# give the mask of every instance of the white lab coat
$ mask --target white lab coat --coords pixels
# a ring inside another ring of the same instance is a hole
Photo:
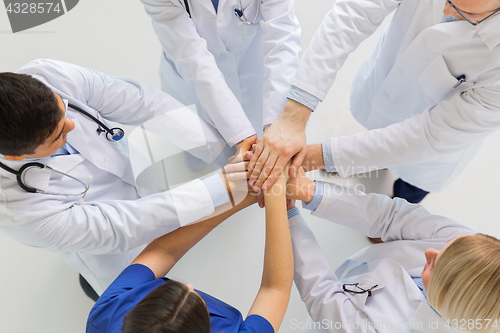
[[[141,0],[153,21],[153,26],[163,48],[160,70],[162,81],[162,89],[186,105],[195,104],[200,115],[206,120],[213,123],[230,146],[256,133],[262,133],[262,125],[271,124],[278,118],[286,103],[290,82],[298,66],[300,51],[300,26],[294,14],[294,0],[261,0],[260,12],[257,18],[257,22],[264,20],[263,24],[255,26],[241,25],[234,13],[235,8],[240,8],[240,0],[220,0],[217,13],[211,0],[188,0],[191,17],[186,12],[183,0]],[[241,0],[246,17],[252,22],[256,13],[258,0]]]
[[[445,0],[339,0],[324,20],[305,55],[292,84],[323,100],[348,54],[378,27],[386,16],[395,10],[395,14],[378,44],[359,70],[352,85],[351,96],[351,108],[353,116],[370,131],[331,140],[333,161],[342,177],[375,169],[388,168],[406,181],[427,191],[438,191],[457,177],[474,156],[484,138],[500,126],[500,14],[492,17],[475,27],[464,21],[442,23]],[[460,75],[466,75],[465,82],[456,87]]]
[[[325,190],[323,199],[313,215],[320,217],[351,228],[371,237],[381,237],[385,243],[370,246],[358,252],[352,256],[333,273],[313,234],[301,216],[297,215],[289,220],[293,247],[296,285],[313,321],[323,323],[333,321],[332,327],[322,326],[329,332],[401,332],[405,331],[418,332],[452,332],[453,330],[444,328],[445,321],[429,306],[424,296],[410,276],[420,276],[426,262],[424,251],[428,248],[441,249],[449,240],[460,235],[473,234],[472,230],[445,217],[430,214],[423,207],[409,203],[401,199],[391,199],[385,196],[376,194],[366,194],[334,184],[325,183]],[[372,295],[343,292],[342,284],[357,283],[366,288],[379,285],[372,290]],[[345,323],[345,329],[335,328],[335,323]],[[437,323],[439,329],[430,328],[428,323]],[[400,325],[408,325],[414,330],[398,329],[406,327]],[[357,322],[363,323],[358,327],[351,325]]]
[[[214,211],[212,200],[206,188],[199,179],[167,192],[152,194],[141,198],[136,187],[128,151],[129,142],[126,136],[118,142],[109,142],[103,134],[96,134],[97,124],[77,111],[68,108],[66,116],[75,123],[75,129],[68,134],[68,142],[81,153],[78,154],[50,157],[38,161],[86,182],[89,174],[93,179],[83,204],[76,203],[81,196],[71,196],[27,193],[19,187],[13,174],[0,169],[0,230],[23,244],[52,251],[58,252],[71,268],[81,273],[98,293],[102,293],[116,277],[137,255],[142,249],[144,244],[183,225],[210,214]],[[40,80],[63,98],[100,118],[136,126],[158,115],[182,107],[179,102],[152,86],[131,80],[115,78],[70,64],[48,60],[36,60],[21,68],[18,73],[28,74]],[[80,193],[84,187],[76,181],[47,170],[28,171],[26,183],[39,189],[59,193]],[[3,163],[17,170],[27,162],[2,160]],[[168,137],[169,130],[167,126],[164,133]]]

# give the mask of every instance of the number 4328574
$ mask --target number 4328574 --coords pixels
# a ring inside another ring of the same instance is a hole
[[[54,7],[54,3],[9,3],[6,9],[7,13],[23,14],[27,14],[29,13],[33,14],[38,13],[40,14],[54,12],[59,13],[63,10],[60,7],[60,3],[56,3]]]

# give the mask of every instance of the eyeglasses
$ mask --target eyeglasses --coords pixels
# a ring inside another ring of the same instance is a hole
[[[361,288],[359,285],[359,283],[356,283],[352,284],[343,284],[342,288],[343,288],[344,291],[352,293],[359,294],[368,293],[368,297],[372,296],[372,290],[378,286],[379,285],[375,285],[367,289]]]
[[[454,5],[450,0],[446,0],[449,5],[454,9],[455,9],[460,16],[469,23],[474,26],[475,26],[481,23],[487,19],[491,17],[497,13],[500,12],[500,8],[497,9],[492,12],[491,14],[484,18],[478,21],[472,21],[463,14],[466,13],[464,14],[475,15],[480,15],[480,14],[474,13],[469,13],[461,10]],[[482,14],[486,14],[484,13],[480,13]]]

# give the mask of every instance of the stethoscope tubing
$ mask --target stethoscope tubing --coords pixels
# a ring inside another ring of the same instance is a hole
[[[106,133],[106,138],[110,141],[118,141],[123,138],[124,134],[124,130],[118,127],[113,128],[109,128],[102,122],[97,118],[92,115],[88,112],[70,103],[68,103],[68,107],[69,107],[76,110],[91,119],[103,128]],[[109,136],[107,135],[111,135],[111,139]]]
[[[19,170],[15,170],[0,162],[0,167],[6,171],[15,175],[18,185],[27,192],[31,193],[35,193],[70,196],[76,196],[83,195],[79,202],[83,200],[89,189],[89,184],[85,184],[84,182],[77,178],[66,173],[57,170],[51,167],[38,162],[29,162],[23,165]],[[33,167],[42,169],[46,168],[61,175],[66,176],[80,183],[86,189],[79,193],[73,194],[55,193],[42,190],[27,185],[25,179],[26,172]],[[86,111],[74,105],[68,103],[68,107],[74,109],[91,119],[103,128],[106,132],[106,138],[110,141],[117,141],[123,138],[125,132],[120,128],[115,128],[109,129],[104,123]],[[91,177],[89,175],[89,182],[90,184]],[[100,129],[98,129],[98,133],[100,133]],[[111,138],[107,136],[111,134]]]
[[[17,183],[20,187],[27,192],[32,193],[37,193],[57,195],[72,196],[76,196],[83,195],[82,200],[89,188],[89,185],[87,185],[79,179],[66,173],[57,170],[51,167],[38,162],[30,162],[23,165],[19,170],[15,170],[0,162],[0,167],[10,173],[15,174]],[[27,185],[25,181],[25,177],[27,170],[34,167],[42,169],[46,168],[52,171],[68,177],[73,179],[78,182],[84,186],[85,190],[79,193],[71,194],[56,193],[44,191]]]
[[[260,1],[262,0],[254,0],[257,1],[257,8],[255,16],[252,22],[249,21],[246,17],[243,11],[243,5],[241,0],[239,0],[240,8],[239,10],[235,8],[235,14],[239,19],[241,24],[246,25],[260,25],[261,23],[262,22],[257,22],[257,18],[260,10]]]

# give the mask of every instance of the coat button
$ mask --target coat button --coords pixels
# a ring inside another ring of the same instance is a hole
[[[399,69],[399,74],[402,76],[406,75],[405,74],[402,68],[400,66]]]
[[[395,268],[393,272],[393,273],[396,277],[399,273],[399,269],[397,268]]]
[[[218,21],[221,22],[224,20],[224,14],[219,14],[218,17]]]

